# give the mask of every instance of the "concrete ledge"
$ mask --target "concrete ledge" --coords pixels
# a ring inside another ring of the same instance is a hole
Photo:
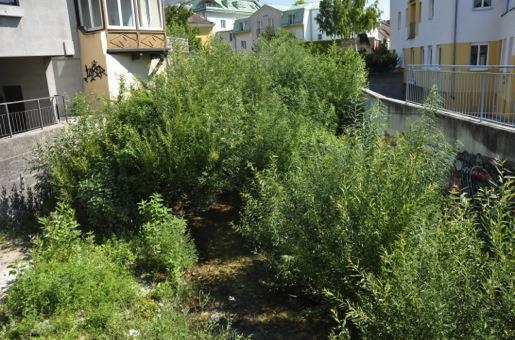
[[[506,126],[456,113],[442,110],[437,110],[436,114],[439,119],[440,126],[450,142],[461,142],[463,150],[473,154],[481,154],[488,157],[494,158],[499,157],[512,163],[515,163],[515,127]],[[380,101],[387,107],[389,123],[389,128],[392,132],[405,130],[410,120],[416,119],[424,108],[422,105],[412,103],[387,97],[366,88],[364,91],[370,99],[374,99]]]
[[[0,5],[0,17],[15,17],[20,18],[24,16],[24,9],[19,6],[7,5]]]

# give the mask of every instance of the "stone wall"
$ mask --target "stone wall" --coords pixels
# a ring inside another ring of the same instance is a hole
[[[30,170],[30,161],[34,156],[34,150],[37,145],[50,140],[59,134],[57,133],[67,124],[61,123],[56,125],[50,126],[43,129],[39,129],[16,135],[11,138],[7,137],[0,139],[0,188],[4,187],[10,191],[14,184],[19,184],[20,177],[23,177],[24,181],[27,186],[32,186],[35,182],[33,173]]]

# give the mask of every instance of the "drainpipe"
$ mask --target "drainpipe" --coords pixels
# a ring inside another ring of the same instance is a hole
[[[455,85],[456,75],[455,73],[456,69],[454,66],[456,65],[457,55],[457,36],[458,20],[458,16],[459,0],[455,0],[454,22],[453,43],[453,76],[451,90],[452,97],[454,100],[455,94]]]

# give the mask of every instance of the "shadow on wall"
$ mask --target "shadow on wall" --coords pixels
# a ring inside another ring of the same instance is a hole
[[[0,27],[15,28],[19,26],[21,19],[22,18],[16,17],[0,17]]]
[[[19,182],[13,185],[10,190],[4,187],[1,188],[0,195],[0,232],[5,232],[13,236],[27,236],[37,230],[38,226],[37,220],[42,206],[31,188],[26,186],[24,180],[20,177]]]

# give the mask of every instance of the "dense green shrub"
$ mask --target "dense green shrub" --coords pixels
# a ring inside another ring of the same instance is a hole
[[[146,270],[153,269],[167,272],[169,277],[169,281],[178,284],[185,270],[191,267],[196,260],[195,248],[188,235],[185,221],[170,214],[169,209],[164,206],[162,198],[158,195],[153,195],[149,201],[142,201],[139,205],[140,214],[145,222],[142,227],[141,234],[143,247],[142,252]]]
[[[127,97],[108,104],[102,110],[81,118],[77,126],[73,126],[36,161],[39,178],[39,193],[51,208],[54,199],[69,202],[76,210],[80,224],[94,228],[97,233],[116,231],[136,224],[136,203],[156,192],[161,193],[166,202],[178,200],[189,201],[200,207],[222,191],[239,191],[252,177],[249,165],[262,170],[274,156],[280,167],[288,167],[290,155],[298,142],[299,126],[307,124],[324,127],[335,133],[338,121],[352,120],[362,97],[361,88],[365,85],[366,77],[361,59],[354,52],[313,55],[307,52],[298,41],[281,35],[271,41],[262,42],[257,53],[235,54],[223,42],[213,42],[212,47],[192,55],[173,55],[172,64],[165,73],[133,90]]]
[[[376,272],[380,271],[380,253],[386,249],[391,249],[400,235],[412,229],[439,209],[442,198],[441,189],[444,185],[448,168],[451,161],[451,149],[447,146],[443,135],[435,130],[429,121],[421,121],[405,134],[391,137],[383,135],[382,116],[375,110],[365,119],[363,127],[338,138],[322,130],[312,130],[303,135],[301,145],[292,160],[289,170],[281,173],[273,166],[256,174],[255,185],[245,195],[245,209],[240,230],[256,242],[261,250],[267,254],[281,275],[297,283],[301,282],[319,293],[324,287],[352,295],[355,284],[351,280],[354,264],[366,271]]]
[[[381,42],[381,44],[377,48],[373,49],[371,53],[365,54],[365,59],[366,67],[372,72],[382,72],[389,71],[397,67],[399,63],[399,59],[395,52],[389,50],[387,45],[385,42]]]
[[[382,271],[377,275],[365,274],[359,301],[351,304],[348,316],[368,338],[423,338],[427,339],[448,338],[484,338],[509,339],[515,337],[515,280],[513,274],[515,270],[515,256],[513,246],[515,239],[515,180],[505,178],[497,188],[491,188],[481,193],[472,202],[467,201],[462,205],[458,200],[441,215],[425,220],[396,242],[396,247],[382,256]],[[477,221],[481,221],[481,230],[487,230],[487,241],[480,233]],[[479,203],[480,211],[476,211],[471,203]]]

